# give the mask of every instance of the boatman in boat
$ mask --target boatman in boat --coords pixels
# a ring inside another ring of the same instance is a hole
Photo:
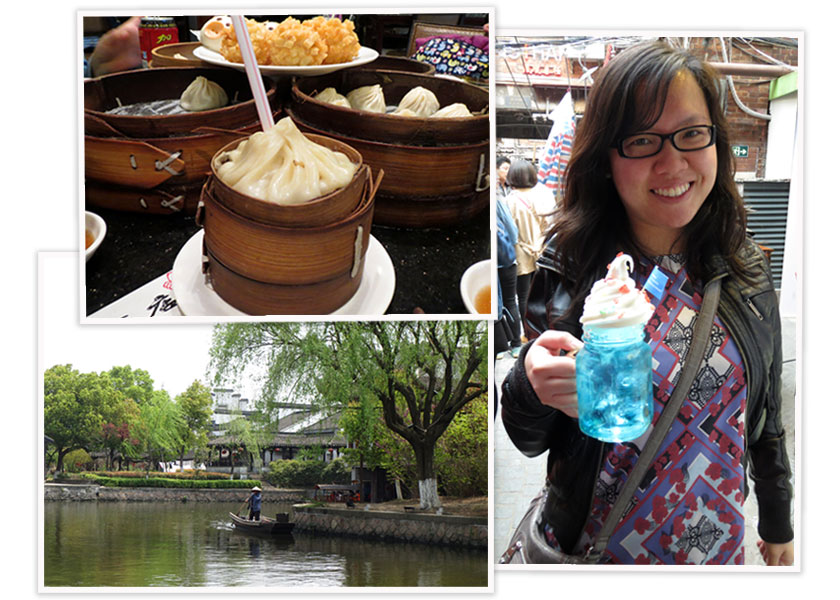
[[[256,486],[252,488],[251,493],[247,501],[249,509],[249,520],[253,520],[260,521],[261,503],[262,500],[261,495],[261,489]]]

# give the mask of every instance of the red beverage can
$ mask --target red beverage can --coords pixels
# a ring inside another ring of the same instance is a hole
[[[140,24],[139,31],[140,46],[143,64],[147,66],[152,57],[151,53],[154,48],[165,45],[179,42],[178,30],[173,17],[143,17]]]

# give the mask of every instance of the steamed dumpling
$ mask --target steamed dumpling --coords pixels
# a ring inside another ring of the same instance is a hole
[[[396,116],[412,117],[416,118],[418,116],[413,110],[406,108],[398,108],[393,112],[389,114]]]
[[[383,91],[379,84],[375,84],[370,86],[363,86],[355,89],[348,93],[346,97],[352,108],[359,110],[381,113],[386,113],[386,104]]]
[[[228,15],[216,16],[206,22],[201,28],[199,38],[202,45],[215,52],[220,52],[222,39],[233,27],[232,20]]]
[[[222,107],[228,105],[228,96],[222,87],[216,83],[202,76],[198,76],[184,91],[180,98],[180,105],[184,110],[191,111],[196,111],[209,110]]]
[[[225,183],[241,193],[281,205],[301,204],[345,186],[351,182],[357,166],[344,154],[322,146],[306,138],[297,128],[291,118],[287,117],[277,122],[270,130],[256,132],[232,150],[221,154],[216,159],[214,165],[219,178]]]
[[[465,104],[461,103],[453,103],[437,111],[431,115],[431,118],[451,118],[468,117],[473,116],[471,112]]]
[[[421,86],[416,86],[404,95],[399,104],[398,109],[410,109],[420,117],[429,117],[440,108],[439,102],[433,92]]]
[[[348,108],[351,108],[351,105],[347,98],[336,91],[335,87],[328,87],[316,95],[314,99],[336,105]]]

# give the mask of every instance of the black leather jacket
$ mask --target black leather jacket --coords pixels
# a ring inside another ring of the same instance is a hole
[[[784,444],[784,431],[781,419],[781,328],[777,301],[767,261],[757,246],[750,240],[741,251],[750,273],[755,273],[760,284],[749,283],[732,276],[722,258],[712,262],[713,279],[722,277],[721,295],[717,313],[731,334],[744,360],[748,392],[746,414],[747,449],[743,461],[749,460],[749,471],[759,508],[759,535],[765,542],[784,543],[793,539],[790,515],[792,496],[790,467]],[[536,456],[548,449],[547,471],[549,491],[543,519],[552,525],[564,550],[571,552],[579,537],[591,508],[596,478],[601,468],[607,444],[581,433],[576,420],[540,403],[525,373],[524,360],[531,343],[525,346],[502,386],[502,418],[510,439],[526,456]],[[570,298],[559,286],[553,246],[549,244],[538,262],[528,301],[525,327],[531,339],[547,329],[568,331],[580,339],[582,332],[576,316],[564,321],[560,316],[568,309]]]

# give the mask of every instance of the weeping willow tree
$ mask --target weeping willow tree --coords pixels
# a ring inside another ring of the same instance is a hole
[[[487,393],[487,325],[480,321],[401,321],[364,323],[237,323],[218,325],[214,329],[208,373],[219,384],[236,381],[244,372],[257,370],[261,377],[260,407],[267,413],[273,412],[279,399],[306,398],[326,409],[344,409],[372,399],[380,404],[385,425],[411,445],[416,461],[421,509],[440,507],[434,458],[435,445],[454,418],[469,402]]]

